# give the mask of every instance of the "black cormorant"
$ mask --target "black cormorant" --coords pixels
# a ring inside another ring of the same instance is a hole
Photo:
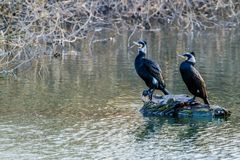
[[[194,96],[192,100],[190,101],[193,102],[197,96],[203,99],[205,104],[209,105],[210,104],[208,98],[206,87],[205,83],[202,77],[199,72],[198,72],[194,66],[196,62],[194,52],[188,52],[178,56],[181,57],[185,59],[180,65],[180,71],[182,78],[186,85],[188,89]]]
[[[135,68],[138,75],[144,80],[146,84],[149,88],[147,92],[149,96],[150,99],[152,99],[152,96],[155,89],[159,89],[160,90],[166,95],[170,94],[168,90],[165,87],[164,80],[162,74],[162,72],[158,64],[150,60],[145,58],[145,55],[147,51],[147,45],[146,41],[141,40],[137,42],[133,42],[138,46],[138,54],[135,59]]]

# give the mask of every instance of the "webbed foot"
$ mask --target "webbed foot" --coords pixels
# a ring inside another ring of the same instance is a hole
[[[187,103],[191,104],[191,105],[196,103],[195,99],[196,97],[195,96],[187,101],[189,102]]]
[[[148,97],[150,101],[152,100],[153,92],[155,90],[151,89],[147,89],[149,90],[144,90],[142,94],[142,97],[146,97],[144,98]]]

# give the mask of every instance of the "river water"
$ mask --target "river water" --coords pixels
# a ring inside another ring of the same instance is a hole
[[[89,53],[88,45],[72,44],[63,52],[72,54],[61,58],[43,58],[33,64],[33,67],[23,72],[17,73],[17,78],[0,78],[0,159],[120,159],[124,160],[153,159],[240,159],[240,106],[240,43],[240,30],[223,30],[199,32],[187,34],[170,30],[154,32],[141,32],[134,34],[130,41],[142,38],[148,42],[148,57],[159,63],[163,71],[168,90],[175,94],[189,94],[179,74],[179,65],[181,61],[176,58],[176,53],[188,49],[195,50],[197,62],[196,67],[205,79],[211,103],[223,106],[231,111],[232,115],[226,119],[187,119],[144,117],[139,111],[143,105],[140,98],[142,90],[146,88],[145,84],[136,74],[133,63],[136,55],[136,48],[127,49],[128,38],[131,33],[127,32],[117,36],[112,41],[96,41]],[[102,31],[99,37],[105,38],[112,35]]]

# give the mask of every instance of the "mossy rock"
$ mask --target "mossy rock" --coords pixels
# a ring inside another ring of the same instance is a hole
[[[194,117],[198,118],[205,117],[211,118],[216,117],[228,117],[232,113],[223,107],[216,105],[211,105],[209,106],[196,101],[190,103],[191,97],[187,95],[182,94],[180,95],[171,95],[157,96],[153,96],[152,100],[150,101],[148,96],[142,96],[142,101],[143,99],[144,104],[140,111],[143,115],[148,116],[162,116],[183,117]]]

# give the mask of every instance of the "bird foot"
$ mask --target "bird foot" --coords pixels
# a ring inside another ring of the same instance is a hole
[[[153,94],[151,93],[148,94],[150,101],[152,101],[152,98]]]
[[[142,96],[149,96],[149,94],[148,90],[144,90],[142,93]]]
[[[204,106],[209,109],[211,109],[210,105],[209,104],[205,104]]]
[[[144,98],[148,97],[151,102],[153,95],[153,91],[152,91],[148,89],[149,90],[144,90],[142,94],[142,97],[146,97]]]
[[[144,90],[142,94],[142,100],[145,102],[151,101],[152,99],[152,95],[150,91],[148,90]]]
[[[190,105],[198,104],[197,103],[195,100],[195,97],[192,98],[187,101]]]

